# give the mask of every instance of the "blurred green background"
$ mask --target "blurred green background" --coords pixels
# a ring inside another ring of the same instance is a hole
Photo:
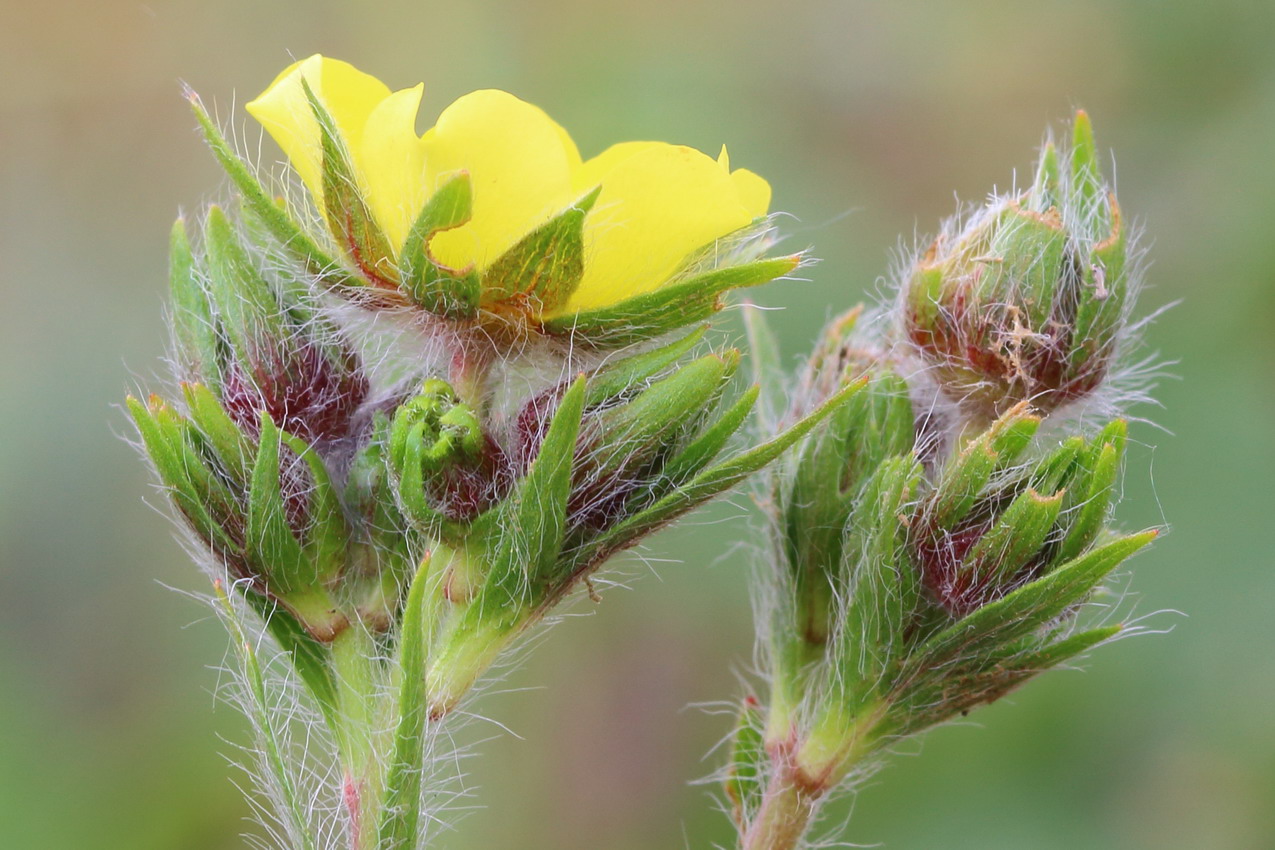
[[[178,86],[185,79],[241,125],[241,106],[290,60],[317,51],[347,59],[398,87],[426,80],[424,122],[464,90],[497,85],[543,106],[571,130],[587,156],[618,140],[647,137],[688,143],[713,153],[728,140],[733,161],[768,176],[795,240],[824,258],[808,284],[779,284],[763,292],[795,358],[824,318],[878,288],[900,237],[931,231],[959,197],[974,200],[1029,166],[1044,127],[1083,105],[1095,118],[1101,144],[1118,152],[1121,204],[1147,227],[1153,265],[1145,309],[1183,300],[1148,332],[1150,347],[1179,362],[1158,394],[1165,407],[1135,411],[1165,429],[1138,424],[1121,519],[1129,528],[1169,522],[1173,532],[1137,562],[1136,612],[1178,609],[1149,621],[1173,632],[1105,647],[1082,673],[1056,673],[912,749],[858,796],[848,840],[897,848],[1275,848],[1275,560],[1272,556],[1275,388],[1275,4],[1240,0],[1112,2],[705,2],[694,0],[403,3],[267,2],[2,2],[0,6],[0,571],[0,846],[17,850],[220,850],[241,847],[247,808],[227,778],[222,753],[244,733],[239,718],[212,697],[226,638],[200,605],[173,591],[203,589],[162,516],[142,502],[150,487],[116,404],[160,368],[167,229],[174,214],[225,194],[224,181],[197,138]],[[728,718],[687,706],[738,695],[737,673],[752,661],[743,498],[663,536],[622,571],[634,581],[552,630],[507,684],[475,707],[495,722],[471,726],[484,756],[470,763],[474,810],[437,844],[448,849],[645,850],[728,844],[731,830],[694,780],[717,767],[708,749],[728,730]]]

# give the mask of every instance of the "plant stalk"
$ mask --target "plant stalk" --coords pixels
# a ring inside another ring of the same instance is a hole
[[[761,805],[742,839],[741,850],[794,850],[802,846],[803,838],[812,825],[823,795],[824,788],[811,788],[800,783],[790,770],[780,770],[771,780],[764,793]]]

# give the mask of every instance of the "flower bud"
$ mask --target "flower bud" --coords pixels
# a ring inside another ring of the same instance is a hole
[[[427,379],[419,393],[397,409],[389,429],[388,459],[397,479],[400,504],[410,518],[423,526],[436,529],[445,521],[463,522],[471,519],[490,505],[499,494],[503,456],[496,444],[485,435],[475,411],[461,401],[450,385],[440,379]]]
[[[911,548],[924,584],[934,601],[955,617],[964,616],[1086,552],[1106,523],[1125,440],[1125,424],[1117,419],[1091,440],[1072,436],[1039,461],[1023,466],[1016,465],[1040,421],[1019,406],[1000,418],[991,428],[968,443],[941,472],[911,534]]]
[[[1071,148],[1059,152],[1051,142],[1044,148],[1033,184],[1027,191],[992,201],[961,226],[953,219],[914,266],[902,292],[905,335],[947,397],[961,404],[966,413],[988,422],[1023,400],[1045,413],[1094,393],[1108,375],[1126,327],[1132,291],[1126,233],[1115,196],[1099,170],[1091,125],[1085,112],[1076,113]]]
[[[264,410],[276,425],[312,444],[346,437],[354,414],[368,395],[368,384],[357,355],[341,338],[336,328],[310,311],[304,298],[291,292],[284,281],[268,282],[240,241],[230,221],[218,207],[210,208],[204,232],[205,257],[195,258],[180,220],[173,230],[173,263],[174,333],[178,365],[185,380],[201,382],[215,392],[226,411],[239,426],[255,433]]]

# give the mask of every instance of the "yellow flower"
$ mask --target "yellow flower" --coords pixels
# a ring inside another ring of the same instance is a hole
[[[765,218],[771,191],[765,180],[743,168],[731,172],[725,149],[717,160],[691,148],[652,141],[617,144],[592,159],[583,160],[567,132],[538,108],[500,90],[483,90],[465,95],[446,108],[423,137],[416,134],[415,125],[423,85],[397,91],[346,63],[314,55],[287,68],[247,109],[276,140],[332,225],[333,207],[324,194],[326,161],[320,110],[325,110],[341,143],[362,206],[390,256],[370,259],[394,266],[422,209],[438,189],[458,175],[468,175],[473,204],[463,224],[436,232],[428,242],[428,259],[446,269],[482,274],[529,235],[598,190],[579,229],[579,275],[555,302],[535,304],[537,320],[551,321],[612,308],[677,281],[690,257]],[[791,257],[786,268],[776,267],[767,280],[792,268],[797,261]],[[719,290],[762,280],[720,285]]]

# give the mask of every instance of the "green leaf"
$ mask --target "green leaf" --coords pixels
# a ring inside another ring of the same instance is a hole
[[[487,305],[494,305],[517,298],[529,305],[536,314],[553,312],[573,294],[583,276],[584,266],[583,224],[601,190],[599,186],[575,202],[572,206],[526,236],[492,263],[482,276],[482,302]]]
[[[198,98],[192,92],[189,99],[207,144],[238,190],[244,202],[282,245],[305,264],[324,284],[335,289],[356,290],[364,287],[364,282],[350,273],[335,259],[315,242],[309,235],[265,190],[250,169],[235,153],[207,112]]]
[[[542,323],[547,334],[570,336],[578,342],[595,347],[620,347],[638,342],[708,318],[721,307],[720,296],[729,289],[760,285],[792,272],[800,264],[802,254],[735,265],[706,272],[684,280],[675,280],[653,290],[621,301],[608,307],[550,317]]]
[[[419,828],[420,794],[424,768],[424,736],[428,715],[428,698],[425,682],[427,657],[425,599],[433,575],[430,569],[430,559],[428,554],[422,561],[411,584],[403,611],[398,641],[398,677],[399,683],[398,720],[394,735],[393,756],[385,781],[385,790],[379,832],[379,846],[385,850],[415,850]]]
[[[472,215],[472,183],[468,173],[462,172],[439,187],[422,208],[405,241],[400,259],[401,288],[416,305],[429,312],[452,318],[471,318],[477,315],[480,296],[480,280],[474,269],[451,269],[436,262],[430,254],[430,242],[437,233],[458,227],[468,222]]]

